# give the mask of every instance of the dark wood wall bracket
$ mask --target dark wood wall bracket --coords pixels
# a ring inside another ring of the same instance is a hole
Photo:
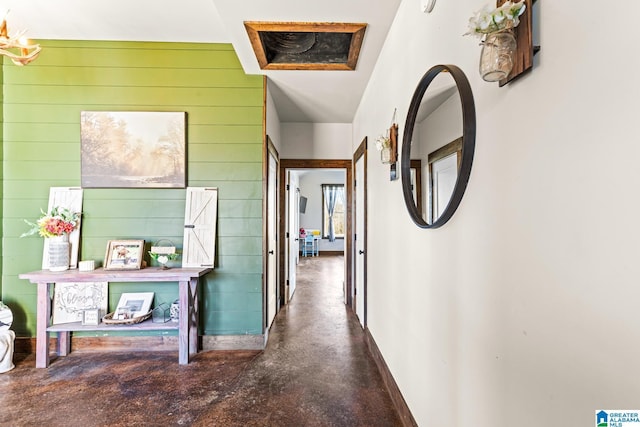
[[[526,5],[525,11],[520,18],[520,24],[515,28],[514,32],[517,43],[516,55],[514,65],[510,74],[504,79],[499,81],[500,88],[521,76],[532,69],[533,63],[533,56],[540,51],[540,46],[533,46],[532,27],[533,4],[536,0],[524,0]],[[497,0],[497,6],[501,6],[507,0]]]
[[[398,123],[393,123],[390,129],[390,136],[389,134],[391,151],[390,162],[396,164],[398,155],[398,146],[397,142],[398,138]]]
[[[395,111],[394,113],[394,122],[390,129],[390,139],[391,153],[390,176],[390,180],[393,181],[397,179],[397,172],[398,150],[398,125],[395,121]]]

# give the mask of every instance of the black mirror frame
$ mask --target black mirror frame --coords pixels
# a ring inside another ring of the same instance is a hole
[[[412,98],[405,123],[401,157],[401,170],[404,199],[409,213],[415,224],[422,228],[438,228],[445,224],[453,215],[458,207],[465,192],[470,175],[475,148],[476,128],[476,120],[474,99],[470,84],[464,72],[458,67],[454,65],[436,65],[427,71],[418,84]],[[413,197],[411,186],[411,146],[416,117],[423,97],[428,87],[436,76],[442,72],[449,72],[456,83],[461,102],[463,116],[462,157],[460,168],[452,196],[441,216],[431,224],[426,222],[419,211]]]

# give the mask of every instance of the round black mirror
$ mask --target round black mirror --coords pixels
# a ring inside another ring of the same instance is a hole
[[[445,224],[452,216],[459,205],[469,180],[475,147],[476,123],[474,102],[472,90],[464,72],[459,67],[452,65],[436,65],[427,71],[418,84],[410,104],[404,129],[401,162],[402,183],[405,202],[411,218],[421,228],[437,228]]]

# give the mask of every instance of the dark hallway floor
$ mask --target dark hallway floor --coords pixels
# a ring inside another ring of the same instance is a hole
[[[176,352],[117,353],[73,353],[54,361],[48,369],[35,369],[34,356],[15,356],[16,369],[0,376],[0,426],[130,426],[183,425],[206,426],[395,426],[401,423],[364,341],[364,334],[355,316],[342,304],[343,256],[302,258],[298,271],[298,287],[291,303],[278,314],[272,327],[267,348],[263,351],[210,351],[197,354],[188,366],[177,365]]]

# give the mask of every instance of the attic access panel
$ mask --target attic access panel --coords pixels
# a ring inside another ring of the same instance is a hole
[[[244,24],[261,69],[272,70],[355,70],[366,27],[365,23],[328,23],[256,22],[246,21]]]

